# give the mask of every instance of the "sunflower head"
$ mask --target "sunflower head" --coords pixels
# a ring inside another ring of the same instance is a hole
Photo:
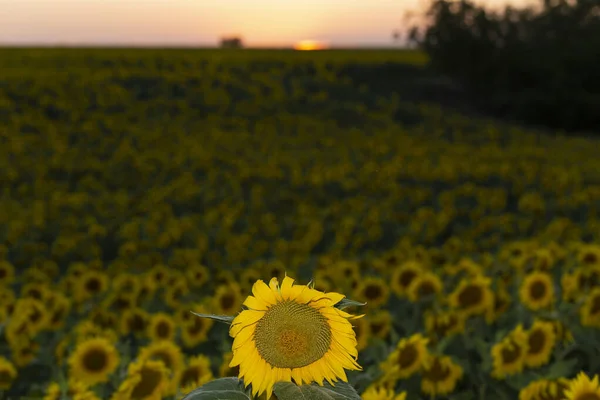
[[[550,306],[554,300],[554,286],[552,278],[550,274],[543,272],[534,272],[527,275],[521,285],[519,292],[519,296],[522,303],[530,309],[534,311]]]
[[[73,354],[70,357],[68,361],[70,368],[70,372],[71,376],[90,386],[92,386],[98,383],[107,382],[110,374],[116,370],[120,359],[118,351],[108,339],[103,337],[98,337],[85,340],[78,343]]]
[[[595,375],[591,380],[584,372],[580,372],[575,379],[571,380],[568,388],[565,392],[566,398],[568,400],[600,400],[600,387],[598,375]]]
[[[503,379],[507,376],[516,374],[522,372],[525,365],[525,359],[528,349],[528,338],[527,334],[523,329],[521,325],[519,325],[503,339],[492,347],[491,352],[493,360],[493,367],[492,376],[498,379]]]
[[[557,337],[555,331],[555,327],[552,322],[537,320],[527,332],[528,340],[528,349],[525,358],[525,365],[532,368],[539,367],[548,363],[549,361],[557,341]]]
[[[477,275],[470,278],[463,278],[455,289],[451,294],[449,298],[449,302],[452,307],[467,317],[470,316],[484,313],[489,309],[493,302],[493,293],[490,288],[491,283],[491,279],[482,275]]]
[[[14,381],[17,377],[17,371],[15,367],[9,360],[4,357],[0,356],[0,390],[8,390],[11,386]]]
[[[233,319],[230,329],[230,334],[234,339],[232,349],[233,355],[229,367],[239,366],[239,376],[244,379],[246,386],[251,384],[254,395],[265,392],[270,399],[274,382],[294,380],[299,385],[315,381],[321,385],[325,379],[332,384],[339,379],[347,381],[344,369],[357,370],[361,369],[356,360],[358,355],[356,336],[348,319],[357,318],[333,306],[345,297],[337,293],[324,293],[303,285],[295,285],[292,278],[285,276],[280,287],[277,278],[273,278],[267,286],[261,279],[255,283],[252,290],[253,296],[247,297],[243,304],[245,308]]]
[[[427,346],[430,341],[419,333],[403,339],[398,343],[395,349],[382,364],[382,370],[386,371],[384,375],[388,375],[398,379],[404,379],[408,378],[420,370],[426,362],[429,356]]]
[[[455,388],[457,383],[463,376],[463,370],[461,366],[453,362],[451,358],[446,356],[432,356],[423,369],[421,381],[421,389],[423,393],[432,396],[446,395],[452,392]]]

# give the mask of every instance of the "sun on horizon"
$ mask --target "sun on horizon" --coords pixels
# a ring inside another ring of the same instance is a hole
[[[293,45],[295,50],[306,51],[310,51],[327,49],[328,47],[326,43],[321,41],[313,40],[302,40],[298,42]]]

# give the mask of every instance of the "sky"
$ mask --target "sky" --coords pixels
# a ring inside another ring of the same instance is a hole
[[[246,46],[267,47],[291,46],[301,40],[315,40],[324,42],[333,47],[393,46],[392,32],[403,26],[404,16],[407,11],[422,9],[427,0],[0,0],[0,45],[61,45],[216,46],[222,36],[240,36]],[[479,0],[478,3],[496,6],[508,3],[519,5],[531,0]]]

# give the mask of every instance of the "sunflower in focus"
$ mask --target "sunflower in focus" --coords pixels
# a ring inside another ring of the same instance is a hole
[[[490,287],[491,279],[482,275],[477,275],[476,277],[470,278],[463,278],[455,289],[450,295],[448,299],[450,306],[457,310],[466,317],[485,313],[489,309],[493,302],[493,293]]]
[[[322,293],[308,286],[293,285],[293,278],[285,276],[280,287],[277,278],[272,278],[268,286],[261,280],[257,281],[252,288],[253,296],[247,297],[243,304],[246,308],[235,317],[230,328],[230,336],[234,338],[232,349],[233,357],[229,367],[239,366],[240,370],[239,377],[244,379],[246,386],[252,384],[252,391],[255,396],[265,392],[267,399],[271,397],[274,382],[294,380],[298,385],[315,381],[322,386],[324,378],[331,384],[339,379],[347,381],[344,369],[355,370],[361,369],[356,360],[358,355],[356,338],[349,319],[357,318],[333,306],[345,297],[337,293]]]
[[[519,294],[520,300],[525,306],[534,311],[549,307],[554,302],[554,287],[552,278],[550,274],[542,272],[533,272],[525,277],[519,290]]]
[[[404,392],[396,394],[394,390],[387,388],[379,386],[379,387],[372,385],[363,392],[361,396],[362,400],[406,400],[406,393]]]
[[[600,387],[598,375],[594,375],[593,379],[590,379],[584,372],[580,372],[577,377],[570,381],[568,389],[564,391],[566,400],[600,400]]]
[[[422,372],[421,385],[421,390],[423,393],[431,396],[446,395],[454,391],[457,383],[463,376],[463,370],[461,366],[453,362],[451,358],[446,356],[434,356],[424,367]]]
[[[369,307],[376,308],[381,307],[388,301],[389,295],[389,289],[384,279],[377,277],[371,276],[363,279],[360,282],[354,293],[358,300],[366,302]]]
[[[528,340],[528,349],[525,358],[525,364],[527,367],[534,368],[539,367],[548,363],[557,340],[554,324],[547,321],[537,320],[527,332]]]
[[[507,376],[517,374],[523,371],[525,364],[525,360],[528,349],[528,336],[520,324],[499,342],[492,346],[491,353],[493,360],[493,365],[492,376],[497,379],[503,379]]]
[[[69,358],[68,362],[70,369],[70,376],[90,386],[108,381],[109,377],[116,369],[119,364],[120,357],[118,351],[108,339],[103,337],[98,337],[85,340],[78,343],[73,353]]]
[[[388,378],[404,379],[408,378],[421,369],[429,357],[429,353],[427,347],[429,340],[425,338],[419,333],[408,338],[404,338],[397,344],[396,348],[381,365],[381,370],[385,372],[384,380],[389,380]]]

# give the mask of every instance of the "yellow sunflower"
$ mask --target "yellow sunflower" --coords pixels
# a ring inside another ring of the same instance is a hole
[[[600,286],[591,290],[589,294],[586,296],[585,300],[580,309],[580,320],[582,325],[588,327],[595,327],[600,328]]]
[[[76,302],[83,302],[95,297],[107,290],[109,286],[109,279],[107,275],[102,272],[94,270],[86,270],[81,276],[76,279],[73,298]]]
[[[11,386],[14,381],[17,377],[17,371],[13,364],[9,360],[4,357],[0,356],[0,390],[8,390]]]
[[[357,300],[366,302],[368,306],[373,309],[382,306],[387,303],[389,296],[389,288],[384,279],[378,277],[370,276],[362,279],[355,290],[354,294]]]
[[[439,338],[441,338],[464,332],[465,328],[465,318],[463,314],[453,310],[442,312],[436,312],[429,310],[427,310],[424,315],[426,331],[431,334],[435,334]]]
[[[389,334],[391,329],[392,323],[392,318],[388,310],[381,310],[370,315],[366,318],[358,320],[361,321],[365,321],[368,323],[370,336],[376,337],[385,340]],[[357,340],[360,341],[360,340],[357,334]]]
[[[406,392],[401,392],[403,393],[396,394],[394,390],[383,387],[371,386],[365,390],[361,396],[362,400],[406,400]]]
[[[203,265],[199,264],[194,264],[187,267],[185,273],[187,278],[189,282],[192,287],[197,289],[202,287],[210,278],[210,273],[207,267]]]
[[[565,400],[565,391],[569,385],[569,380],[564,378],[560,378],[555,380],[540,379],[532,382],[519,391],[519,400]]]
[[[222,361],[219,367],[219,377],[237,377],[239,374],[239,367],[230,367],[229,365],[233,357],[233,352],[228,352],[223,355]]]
[[[580,372],[577,377],[570,381],[568,389],[565,392],[565,396],[566,400],[600,400],[600,387],[598,375],[594,375],[593,379],[590,379],[584,372]]]
[[[121,384],[110,400],[129,400],[133,399],[146,400],[159,400],[163,398],[168,391],[169,385],[169,371],[164,365],[162,361],[154,360],[138,360],[129,364],[127,377]]]
[[[493,293],[490,287],[491,279],[482,275],[478,275],[471,278],[463,278],[455,289],[450,295],[448,299],[450,306],[460,312],[466,317],[485,313],[491,307],[493,300]]]
[[[440,278],[436,274],[429,272],[425,272],[420,275],[413,280],[408,289],[407,293],[408,297],[411,302],[416,302],[422,299],[433,295],[437,295],[442,292],[443,288],[443,284]]]
[[[552,322],[537,320],[527,332],[528,340],[528,349],[525,358],[525,364],[527,367],[534,368],[539,367],[548,363],[552,354],[552,352],[556,344],[557,339],[555,331],[555,327]]]
[[[46,389],[43,400],[60,400],[63,398],[67,398],[75,400],[100,400],[90,388],[83,382],[70,378],[67,383],[66,393],[63,394],[60,385],[55,382],[50,383]]]
[[[497,379],[503,379],[507,376],[517,374],[523,371],[525,364],[525,360],[528,349],[528,338],[527,334],[523,329],[521,325],[519,325],[498,343],[494,344],[491,350],[491,354],[493,359],[493,365],[492,376]]]
[[[176,331],[176,326],[174,321],[172,317],[165,313],[160,312],[152,315],[148,324],[147,332],[148,336],[152,341],[171,340],[174,338]]]
[[[587,266],[591,266],[600,265],[600,245],[583,245],[579,250],[577,255],[578,261],[581,265]]]
[[[16,275],[14,266],[9,262],[5,260],[0,260],[0,286],[4,285],[8,287],[8,285],[12,284],[14,280]]]
[[[268,287],[261,279],[255,283],[252,290],[254,296],[249,296],[244,302],[245,309],[236,316],[230,327],[230,334],[234,339],[232,348],[233,356],[230,366],[240,366],[240,378],[244,378],[246,386],[251,384],[254,395],[266,392],[270,399],[274,382],[294,380],[299,385],[315,381],[322,386],[324,378],[333,384],[338,378],[347,381],[344,369],[357,370],[361,369],[356,360],[358,354],[355,334],[348,319],[357,318],[334,307],[345,296],[335,293],[322,293],[307,286],[299,285],[294,286],[292,278],[285,276],[280,287],[276,278],[271,279]]]
[[[429,353],[427,347],[429,340],[425,338],[419,333],[408,338],[404,338],[397,344],[396,348],[381,365],[381,369],[386,377],[391,377],[399,379],[404,379],[408,378],[421,369],[429,357]]]
[[[457,383],[463,376],[463,370],[461,366],[453,362],[451,358],[446,356],[434,356],[428,361],[426,366],[423,368],[421,380],[421,390],[423,393],[431,396],[446,395],[454,391]]]
[[[508,310],[513,300],[507,288],[507,284],[500,280],[497,283],[496,291],[493,293],[493,297],[492,306],[488,307],[485,317],[488,324],[491,324],[499,318],[503,314]]]
[[[554,286],[551,274],[540,272],[533,272],[525,277],[521,285],[519,292],[520,301],[528,308],[534,311],[549,307],[554,302]]]
[[[214,378],[211,369],[211,364],[209,358],[203,355],[199,355],[190,359],[187,366],[179,371],[175,377],[174,382],[176,387],[175,389],[180,391],[184,395],[210,381]]]
[[[207,335],[212,327],[214,322],[209,319],[197,318],[187,309],[184,315],[193,317],[193,318],[180,321],[181,327],[181,337],[184,347],[188,348],[192,348],[207,340]],[[199,305],[194,307],[194,312],[206,314],[208,312],[203,306]]]
[[[111,373],[115,371],[119,363],[120,358],[117,350],[108,338],[98,337],[85,340],[78,343],[73,353],[69,358],[68,362],[70,369],[70,376],[90,386],[100,383],[107,382]]]
[[[242,292],[240,287],[236,282],[232,282],[226,285],[219,285],[216,290],[213,300],[212,305],[216,313],[223,315],[232,315],[239,311],[240,307],[242,306],[243,298]]]
[[[405,296],[409,287],[413,280],[419,276],[426,268],[420,263],[416,261],[410,261],[405,263],[398,268],[393,271],[392,275],[390,285],[395,294],[400,297]]]
[[[147,311],[138,307],[137,307],[124,311],[121,315],[118,326],[119,332],[123,335],[127,335],[132,334],[139,338],[141,338],[146,332],[151,317]]]
[[[142,347],[139,352],[138,359],[141,360],[158,360],[162,361],[165,367],[173,374],[175,374],[184,367],[183,354],[179,346],[171,341],[155,341],[157,342],[152,342],[146,346]]]
[[[370,337],[370,330],[371,328],[369,322],[364,318],[362,318],[353,320],[353,327],[356,335],[357,343],[357,350],[360,351],[367,347]]]

